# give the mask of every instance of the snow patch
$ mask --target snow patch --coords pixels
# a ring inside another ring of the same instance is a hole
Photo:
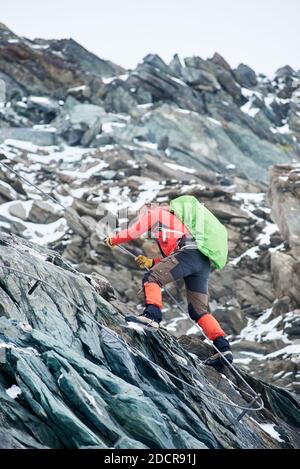
[[[280,442],[284,442],[284,441],[281,437],[280,433],[276,430],[275,429],[275,425],[270,423],[263,424],[259,422],[256,422],[260,427],[274,439],[275,439]]]
[[[283,317],[279,316],[269,321],[268,321],[272,313],[272,308],[268,308],[261,317],[255,320],[251,319],[248,319],[248,324],[240,333],[240,339],[252,342],[266,342],[276,340],[281,340],[286,343],[290,343],[289,339],[288,339],[286,334],[281,330],[277,330],[277,326],[281,323]],[[300,351],[300,345],[299,347],[299,353]]]
[[[137,331],[142,333],[143,334],[147,333],[145,332],[145,328],[141,325],[137,323],[133,322],[128,322],[127,324],[127,328],[136,330]]]
[[[12,385],[10,388],[6,389],[6,393],[13,399],[17,399],[22,393],[22,391],[19,386],[16,385]]]
[[[187,167],[172,163],[168,163],[164,162],[164,165],[169,167],[170,168],[174,170],[178,170],[179,171],[190,174],[194,174],[196,171],[195,169],[187,168]]]
[[[286,347],[284,347],[284,348],[266,355],[266,358],[275,358],[279,356],[284,356],[286,357],[290,355],[296,355],[300,360],[300,344],[295,344],[293,345],[289,345]]]
[[[96,400],[95,400],[94,396],[93,396],[86,391],[86,390],[81,387],[80,386],[80,390],[87,400],[89,405],[95,410],[96,410],[97,414],[101,417],[103,417],[103,413],[102,411],[97,404]]]

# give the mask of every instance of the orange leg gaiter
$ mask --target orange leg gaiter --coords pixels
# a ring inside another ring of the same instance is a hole
[[[204,314],[198,321],[198,323],[208,338],[213,341],[219,337],[224,337],[225,333],[216,319],[210,314]]]
[[[162,294],[161,289],[157,283],[146,282],[144,285],[145,299],[146,304],[148,305],[152,305],[156,306],[161,309],[162,309]]]

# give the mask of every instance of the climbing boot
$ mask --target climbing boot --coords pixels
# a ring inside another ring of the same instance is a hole
[[[133,322],[138,323],[152,327],[156,328],[160,328],[160,323],[162,319],[162,315],[161,310],[157,307],[153,305],[147,305],[142,315],[136,316],[126,316],[125,318],[127,322]]]
[[[228,362],[233,364],[233,355],[228,340],[223,337],[218,337],[220,338],[215,339],[213,343],[219,351],[210,357],[206,360],[204,362],[205,365],[212,366],[216,368],[219,368],[224,366],[228,366]],[[225,356],[226,360],[222,357]]]

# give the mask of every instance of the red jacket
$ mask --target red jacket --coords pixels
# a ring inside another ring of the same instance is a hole
[[[122,244],[140,237],[144,233],[149,232],[149,237],[157,242],[163,257],[166,257],[173,253],[177,246],[180,239],[185,235],[189,235],[189,232],[183,223],[165,207],[159,207],[147,209],[146,213],[141,215],[136,222],[127,229],[123,230],[112,237],[112,244],[115,245]],[[162,257],[154,259],[155,264],[163,258]]]

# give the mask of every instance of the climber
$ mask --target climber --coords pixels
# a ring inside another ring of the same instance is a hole
[[[145,206],[138,218],[129,228],[112,235],[107,236],[104,241],[110,248],[135,239],[146,233],[157,242],[162,257],[153,259],[140,255],[136,257],[136,262],[139,267],[148,269],[143,279],[143,287],[145,299],[145,308],[142,316],[130,317],[132,321],[158,327],[162,319],[162,286],[180,279],[184,279],[188,304],[188,312],[192,320],[199,324],[207,336],[214,344],[218,350],[224,354],[229,362],[233,361],[230,345],[219,323],[209,312],[208,299],[208,281],[212,263],[219,269],[225,266],[227,258],[227,232],[225,228],[214,215],[193,196],[182,196],[172,201],[170,206]],[[221,355],[217,353],[205,361],[206,365],[217,366],[226,364]]]

